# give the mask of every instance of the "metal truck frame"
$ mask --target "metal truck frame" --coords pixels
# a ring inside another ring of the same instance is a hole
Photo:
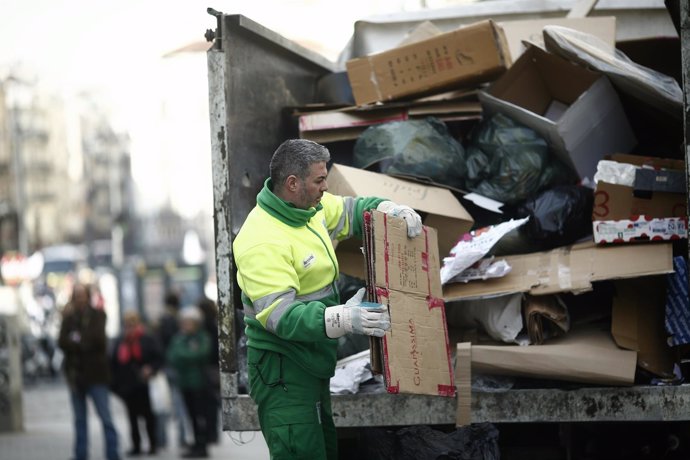
[[[314,103],[316,82],[319,77],[334,71],[333,64],[322,57],[278,35],[241,15],[227,15],[209,10],[217,18],[217,29],[207,31],[207,38],[215,43],[208,52],[209,106],[211,123],[217,280],[218,284],[222,421],[224,431],[260,430],[255,406],[249,395],[240,393],[237,342],[238,332],[239,291],[234,278],[236,271],[232,255],[232,241],[255,202],[255,198],[268,172],[268,164],[273,151],[283,140],[297,135],[283,111],[284,107]],[[639,386],[623,388],[583,388],[574,390],[546,389],[512,390],[501,393],[472,393],[472,422],[514,423],[556,422],[690,421],[690,385],[676,386]],[[443,397],[381,394],[332,395],[334,419],[337,427],[397,426],[412,425],[455,425],[456,399]],[[690,67],[690,36],[686,1],[682,1],[682,38],[685,79]]]

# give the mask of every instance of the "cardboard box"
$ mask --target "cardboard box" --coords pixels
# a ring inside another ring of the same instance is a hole
[[[502,30],[493,21],[487,20],[463,27],[454,31],[367,57],[356,58],[347,62],[347,71],[357,105],[361,105],[400,98],[426,94],[454,87],[467,86],[490,81],[505,71],[510,66],[510,56]]]
[[[669,241],[687,238],[687,217],[669,218],[649,218],[645,216],[639,216],[631,219],[597,221],[593,222],[593,238],[598,244],[613,243],[648,242],[653,241]]]
[[[673,378],[674,357],[671,349],[667,344],[665,327],[666,277],[649,277],[644,279],[628,280],[620,280],[615,283],[616,293],[613,300],[611,332],[617,345],[628,350],[637,351],[637,360],[638,366],[662,378]]]
[[[407,228],[403,219],[391,217],[376,210],[365,214],[365,251],[368,263],[367,279],[370,297],[388,306],[391,319],[391,328],[382,339],[382,361],[386,388],[389,393],[402,393],[436,395],[451,397],[455,395],[454,374],[451,361],[451,352],[448,337],[444,303],[441,298],[440,266],[436,233],[433,228],[424,227],[421,235],[412,239],[407,237]],[[378,361],[374,356],[372,362]]]
[[[375,196],[385,198],[400,204],[405,204],[426,215],[424,224],[437,229],[440,253],[447,254],[460,236],[470,230],[473,224],[473,219],[451,192],[443,188],[416,183],[360,169],[338,164],[333,164],[327,178],[330,193],[345,196]],[[341,272],[364,279],[364,261],[357,242],[345,242],[338,245],[336,253],[338,257]]]
[[[685,184],[685,165],[683,161],[628,155],[615,154],[611,156],[611,160],[624,164],[630,164],[638,167],[635,173],[635,178],[633,186],[614,184],[602,181],[597,182],[594,196],[593,221],[635,219],[642,215],[652,218],[683,217],[687,216],[687,190]]]
[[[526,50],[525,41],[545,49],[543,34],[543,28],[548,25],[554,25],[566,27],[596,36],[613,48],[616,44],[616,17],[600,17],[570,18],[564,17],[510,21],[504,21],[499,23],[505,33],[512,60],[516,61],[522,53]]]
[[[581,178],[593,178],[599,161],[606,155],[618,152],[629,152],[637,142],[615,91],[607,78],[535,47],[531,46],[502,77],[492,84],[488,92],[480,92],[480,99],[486,115],[501,113],[531,128],[544,137],[562,161],[578,173]],[[554,102],[567,105],[567,110],[555,110]]]
[[[614,385],[633,385],[637,359],[637,352],[618,348],[614,342],[608,330],[591,329],[573,330],[564,336],[552,340],[542,345],[529,346],[507,345],[486,345],[472,346],[472,372],[552,379],[595,384]]]
[[[584,243],[557,249],[552,251],[504,257],[512,268],[512,272],[501,278],[474,282],[449,284],[444,287],[443,297],[446,302],[451,301],[503,295],[521,292],[528,292],[536,295],[563,292],[581,292],[591,290],[591,282],[613,279],[635,278],[645,276],[672,273],[672,245],[667,243],[651,245],[598,246],[593,243]]]

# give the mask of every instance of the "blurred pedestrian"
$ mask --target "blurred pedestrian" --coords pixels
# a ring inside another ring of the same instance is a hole
[[[211,352],[210,359],[207,370],[208,387],[207,385],[208,396],[207,400],[208,440],[209,443],[217,443],[219,438],[219,432],[220,382],[219,357],[218,309],[215,302],[204,296],[199,300],[198,306],[204,318],[204,328],[208,334],[211,341]]]
[[[152,409],[149,390],[149,380],[161,369],[163,362],[163,356],[157,341],[146,331],[137,311],[129,310],[123,314],[124,329],[123,333],[115,342],[111,359],[111,365],[113,376],[112,390],[122,398],[127,410],[129,420],[131,440],[131,447],[127,454],[129,456],[137,456],[142,453],[141,444],[141,437],[138,424],[141,417],[145,422],[149,445],[148,454],[152,455],[156,453],[158,447],[156,425],[156,419]]]
[[[102,308],[98,309],[93,306],[90,289],[87,285],[78,284],[73,287],[71,301],[64,309],[58,344],[65,356],[64,369],[69,387],[75,427],[74,460],[86,460],[88,456],[87,395],[91,399],[101,421],[105,439],[105,453],[107,460],[119,460],[118,437],[112,418],[110,409],[108,384],[110,378],[107,359],[105,326],[106,316]]]
[[[208,441],[208,387],[207,370],[211,355],[211,339],[203,327],[203,317],[198,307],[194,306],[184,307],[180,312],[180,331],[173,339],[167,354],[168,361],[176,371],[177,383],[182,392],[187,411],[191,419],[194,435],[194,445],[184,454],[182,458],[203,458],[208,457],[207,447]]]
[[[166,357],[170,344],[173,338],[179,331],[179,320],[178,316],[180,307],[180,302],[179,295],[173,291],[169,291],[165,296],[165,308],[164,312],[159,320],[156,332],[159,342],[162,346],[164,358]],[[177,381],[174,369],[169,364],[166,358],[165,371],[171,392],[173,417],[177,420],[178,445],[182,448],[188,447],[187,438],[187,434],[188,430],[187,425],[189,419],[183,398],[180,390],[177,385]],[[167,445],[167,428],[168,416],[161,414],[157,415],[158,425],[158,436],[159,444],[163,447]]]

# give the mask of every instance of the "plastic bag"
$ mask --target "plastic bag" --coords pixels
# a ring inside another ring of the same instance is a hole
[[[682,104],[683,92],[674,78],[635,63],[628,58],[624,53],[611,47],[596,36],[559,26],[546,26],[543,33],[546,49],[571,61],[589,66],[607,75],[618,89],[642,101],[651,106],[656,107],[677,118],[682,117]]]
[[[542,251],[549,249],[571,244],[584,237],[592,234],[592,227],[593,191],[587,187],[579,186],[561,186],[546,191],[519,207],[517,214],[529,217],[529,222],[520,228],[521,232],[529,238],[540,242]]]
[[[573,183],[573,173],[550,153],[547,142],[534,131],[516,122],[502,114],[496,114],[482,122],[477,129],[472,132],[467,149],[467,165],[466,188],[481,195],[506,203],[514,203],[527,199],[542,189],[551,185]]]
[[[597,167],[597,171],[594,177],[594,183],[602,182],[633,187],[635,183],[635,178],[637,167],[631,164],[621,163],[609,160],[599,160]]]
[[[516,343],[517,336],[523,328],[522,309],[522,294],[518,293],[505,296],[456,302],[448,305],[446,312],[447,321],[449,325],[464,328],[470,328],[480,325],[493,339],[509,343]]]
[[[164,372],[158,372],[148,381],[149,396],[152,410],[154,414],[170,414],[172,407],[172,397],[170,388],[166,376]]]
[[[361,450],[357,457],[361,458],[383,460],[500,460],[500,453],[498,443],[499,432],[491,423],[482,423],[460,428],[452,432],[446,433],[427,426],[414,426],[403,428],[395,432],[388,430],[375,428],[362,430],[362,437],[360,441]]]
[[[450,135],[445,124],[436,118],[430,117],[425,120],[412,120],[384,123],[367,128],[357,140],[354,149],[354,167],[367,168],[379,162],[380,171],[387,174],[411,176],[459,189],[463,188],[463,178],[466,174],[464,149],[461,144]]]

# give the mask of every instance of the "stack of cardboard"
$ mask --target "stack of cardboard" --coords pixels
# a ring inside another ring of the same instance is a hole
[[[524,51],[526,42],[543,44],[541,30],[546,25],[558,24],[593,34],[613,45],[615,38],[615,17],[598,17],[594,18],[558,18],[547,20],[527,20],[496,23],[490,20],[483,21],[444,33],[428,21],[415,28],[398,47],[375,55],[353,59],[346,63],[354,104],[320,104],[293,108],[292,115],[298,118],[299,131],[302,138],[324,143],[355,140],[367,127],[377,124],[433,116],[447,123],[479,121],[483,108],[478,99],[477,88],[503,74]]]
[[[615,44],[615,21],[612,17],[519,21],[499,24],[489,20],[442,34],[427,24],[398,48],[347,62],[347,71],[356,105],[308,107],[296,108],[301,136],[318,142],[353,141],[370,125],[434,115],[449,124],[501,114],[536,132],[548,144],[549,152],[594,189],[594,205],[591,213],[593,237],[543,252],[518,251],[504,256],[511,271],[504,277],[441,285],[438,276],[439,262],[470,229],[525,216],[489,214],[466,201],[457,190],[401,179],[340,164],[332,165],[328,179],[331,193],[349,196],[380,196],[412,207],[423,216],[425,227],[423,237],[407,239],[403,221],[374,212],[365,219],[365,242],[343,243],[337,249],[341,271],[368,281],[370,300],[388,304],[394,326],[381,343],[372,342],[372,366],[384,375],[388,391],[452,396],[453,376],[448,358],[456,342],[463,342],[458,360],[471,360],[473,371],[605,385],[633,385],[638,367],[658,378],[673,377],[674,355],[666,343],[664,312],[666,304],[666,275],[674,273],[673,247],[687,243],[687,193],[684,161],[669,159],[675,151],[658,152],[662,158],[641,156],[640,142],[650,137],[650,131],[640,132],[639,113],[632,114],[627,96],[608,74],[544,49],[541,28],[555,23],[593,34],[609,45]],[[443,307],[461,309],[464,301],[519,294],[565,297],[593,291],[594,308],[608,323],[576,321],[578,307],[564,302],[559,334],[554,337],[544,334],[539,321],[530,323],[537,345],[489,343],[448,327]],[[628,183],[600,177],[601,161],[626,165]],[[457,382],[468,388],[467,366],[458,363]],[[460,411],[467,421],[466,406]],[[583,222],[589,227],[589,213]]]

